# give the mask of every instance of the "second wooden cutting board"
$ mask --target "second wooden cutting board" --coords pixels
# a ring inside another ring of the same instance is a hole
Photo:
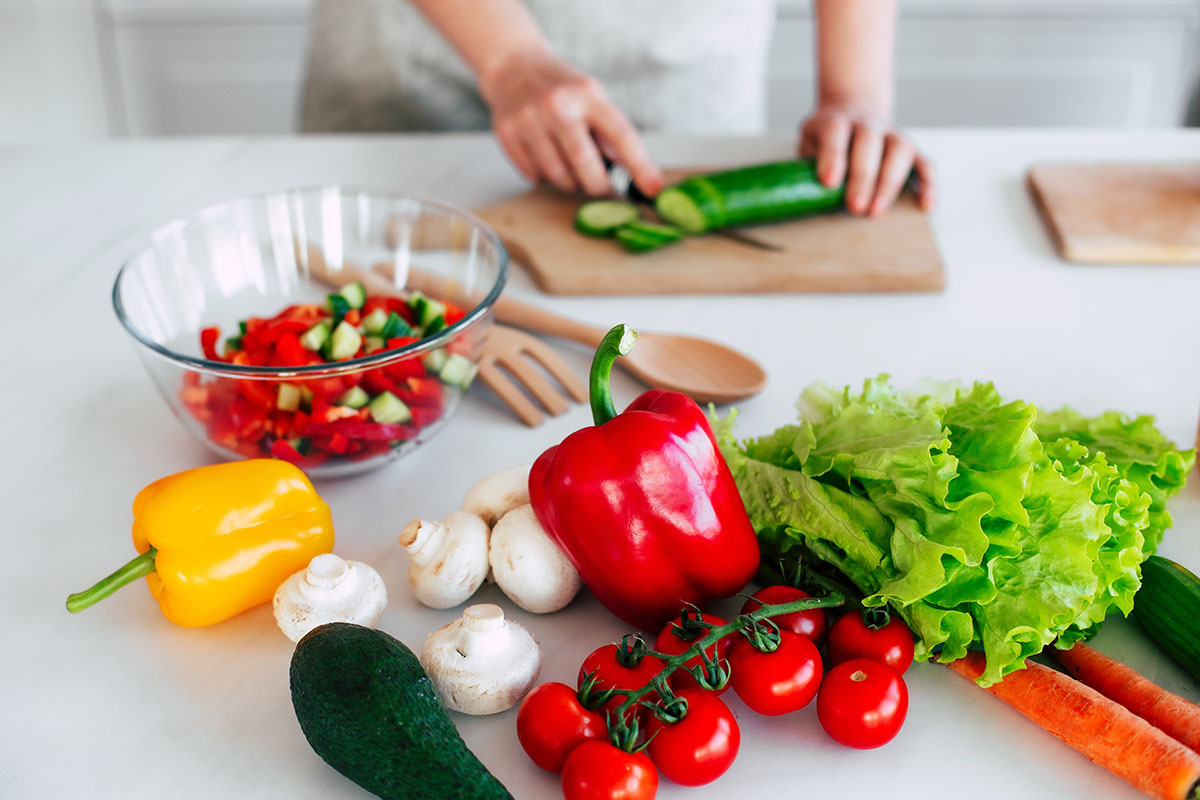
[[[574,231],[573,218],[583,199],[539,187],[476,213],[499,233],[514,258],[529,268],[542,291],[553,294],[622,295],[639,294],[787,293],[878,292],[936,292],[945,288],[944,270],[927,216],[907,193],[890,211],[875,219],[865,219],[841,213],[745,229],[751,236],[785,248],[784,253],[757,249],[715,236],[694,237],[645,255],[628,254],[613,240],[588,238]],[[700,170],[679,170],[668,173],[669,180]]]

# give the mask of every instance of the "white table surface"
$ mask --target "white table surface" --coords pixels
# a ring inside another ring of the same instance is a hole
[[[2,352],[4,563],[0,594],[4,625],[0,662],[0,796],[11,798],[367,797],[313,754],[297,727],[287,691],[290,647],[265,606],[208,629],[182,629],[167,622],[143,586],[133,585],[77,617],[63,610],[63,599],[131,557],[130,502],[140,487],[161,476],[212,461],[171,416],[113,315],[109,294],[118,266],[150,228],[178,214],[232,196],[289,186],[334,182],[380,184],[467,206],[491,202],[523,186],[489,138],[474,136],[348,139],[182,140],[0,149],[0,337]],[[1069,403],[1088,413],[1110,408],[1156,414],[1167,435],[1190,445],[1200,409],[1200,267],[1094,267],[1065,265],[1056,258],[1022,184],[1026,165],[1045,159],[1200,160],[1200,132],[922,131],[917,140],[937,161],[941,183],[933,221],[949,275],[945,293],[921,296],[696,297],[599,299],[538,297],[526,275],[515,271],[510,290],[589,321],[714,334],[760,358],[772,376],[765,393],[741,405],[743,434],[763,433],[793,419],[792,401],[809,381],[854,382],[886,370],[901,384],[927,376],[995,380],[1003,393],[1049,406]],[[811,707],[785,718],[759,718],[732,699],[743,729],[743,752],[728,774],[711,786],[686,791],[664,782],[659,797],[919,797],[969,793],[976,798],[1138,797],[1137,793],[943,667],[923,663],[909,670],[910,719],[896,740],[876,752],[846,750],[824,737]],[[417,650],[428,633],[458,615],[421,608],[409,592],[397,533],[414,515],[440,517],[457,507],[465,490],[487,471],[528,460],[590,420],[583,405],[535,430],[525,429],[479,385],[451,425],[416,456],[363,476],[318,485],[333,508],[340,554],[380,568],[392,599],[379,626]],[[538,618],[500,601],[542,641],[545,679],[571,681],[583,656],[624,629],[585,595],[560,614]],[[518,798],[558,798],[558,780],[525,759],[513,735],[515,711],[488,718],[453,716],[468,744]],[[1101,631],[1097,645],[1171,690],[1200,702],[1200,687],[1155,648],[1132,622],[1113,620]],[[650,140],[653,153],[665,164],[729,162],[785,155],[791,141],[777,137],[747,140]],[[1173,503],[1176,522],[1161,552],[1200,568],[1200,492],[1195,479]],[[641,388],[622,374],[614,382],[619,405]],[[583,372],[589,355],[570,344],[558,347]],[[477,598],[499,601],[494,587]]]

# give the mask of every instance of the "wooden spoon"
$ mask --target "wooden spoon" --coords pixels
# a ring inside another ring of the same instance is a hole
[[[616,360],[617,364],[650,386],[684,393],[701,403],[730,403],[746,399],[760,392],[765,386],[767,374],[760,364],[745,354],[715,341],[689,335],[639,331],[639,338],[631,353]],[[501,295],[492,308],[497,320],[516,327],[578,342],[592,349],[597,347],[609,329],[577,321],[515,299]],[[443,279],[418,269],[409,269],[408,286],[435,296],[444,291]],[[391,275],[391,264],[380,263],[373,268],[386,275]]]

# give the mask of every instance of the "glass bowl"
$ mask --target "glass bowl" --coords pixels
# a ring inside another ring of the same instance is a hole
[[[365,188],[332,186],[281,191],[214,205],[153,231],[148,245],[123,265],[114,284],[113,303],[118,319],[135,340],[140,357],[166,402],[187,430],[223,458],[277,457],[291,460],[315,478],[358,473],[413,452],[448,423],[473,378],[492,319],[492,306],[507,280],[508,256],[497,236],[478,219],[458,209],[398,193]],[[390,269],[392,277],[369,283],[364,303],[353,289],[339,291],[316,277],[341,285],[358,270]]]

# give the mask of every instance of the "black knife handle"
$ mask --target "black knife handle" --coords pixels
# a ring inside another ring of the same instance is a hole
[[[652,204],[652,199],[646,195],[635,185],[632,175],[627,168],[613,161],[601,152],[602,157],[606,170],[606,176],[610,186],[617,197],[624,198],[636,203]]]

